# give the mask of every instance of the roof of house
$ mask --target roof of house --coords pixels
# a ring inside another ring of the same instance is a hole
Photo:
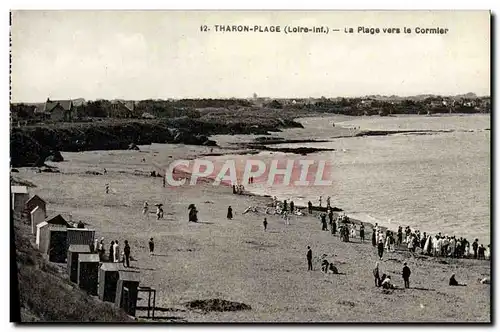
[[[134,102],[132,101],[117,100],[113,100],[112,99],[111,104],[120,104],[126,107],[128,110],[133,111],[134,109]]]
[[[28,192],[28,190],[26,186],[11,186],[11,192],[17,194],[27,194]]]
[[[45,104],[44,110],[42,111],[46,112],[50,112],[54,110],[58,105],[63,108],[63,110],[67,111],[71,110],[71,109],[73,105],[72,100],[48,100]]]

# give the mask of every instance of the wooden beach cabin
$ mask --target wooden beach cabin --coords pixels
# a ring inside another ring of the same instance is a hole
[[[99,271],[99,275],[98,296],[102,301],[109,302],[115,302],[117,285],[119,277],[119,269],[117,264],[111,263],[102,263]]]
[[[68,249],[70,245],[85,245],[92,246],[94,242],[95,232],[96,231],[92,229],[76,228],[68,228],[68,238],[67,243]]]
[[[37,227],[36,226],[41,223],[44,222],[45,218],[46,218],[45,213],[41,208],[37,206],[30,213],[30,218],[32,234],[36,234]]]
[[[15,212],[23,212],[25,205],[29,199],[28,187],[24,186],[11,186],[11,190],[12,208]]]
[[[25,206],[25,210],[29,213],[31,213],[34,209],[38,207],[41,211],[43,211],[44,216],[44,220],[47,216],[46,211],[46,204],[45,200],[44,200],[37,195],[35,195],[29,199],[26,203]]]
[[[79,254],[90,254],[90,247],[87,245],[70,245],[68,249],[67,266],[68,274],[71,282],[78,283],[78,265],[79,259],[78,261]]]
[[[77,281],[80,288],[86,291],[92,295],[97,295],[98,282],[99,264],[100,260],[98,254],[78,254],[78,279]]]
[[[67,254],[66,239],[67,234],[66,231],[67,227],[56,225],[50,224],[46,222],[41,222],[37,227],[37,232],[38,246],[41,253],[48,256],[49,261],[63,263],[66,261],[66,252]]]
[[[135,271],[126,270],[120,270],[119,273],[119,279],[117,283],[115,302],[116,306],[123,309],[126,313],[132,316],[135,316],[137,301],[138,289],[140,281],[140,273]]]

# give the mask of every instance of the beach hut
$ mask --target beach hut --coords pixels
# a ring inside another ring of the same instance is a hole
[[[78,277],[77,281],[80,288],[86,291],[92,295],[97,295],[98,280],[99,266],[99,258],[98,254],[78,254]]]
[[[30,220],[31,224],[32,234],[36,234],[37,227],[36,226],[41,223],[44,222],[45,217],[45,213],[41,208],[37,206],[30,212]]]
[[[79,254],[90,254],[90,247],[87,245],[70,245],[68,249],[67,264],[67,268],[70,280],[71,281],[77,283],[78,281],[78,260]]]
[[[34,209],[38,207],[44,214],[44,215],[43,219],[47,217],[46,212],[46,202],[37,195],[35,195],[29,199],[26,203],[25,206],[25,210],[31,213]]]
[[[11,186],[11,191],[12,207],[14,210],[14,212],[23,212],[25,205],[29,199],[28,187],[24,186]]]
[[[120,308],[122,308],[128,315],[135,316],[139,283],[140,283],[140,276],[139,272],[132,271],[126,270],[128,271],[121,270],[119,273],[119,278],[117,284],[116,294],[115,299],[115,305]]]
[[[111,302],[115,302],[117,284],[119,277],[119,272],[118,265],[113,263],[102,263],[99,272],[98,298],[104,301]]]
[[[68,228],[68,238],[67,243],[68,249],[70,245],[85,245],[92,246],[94,242],[95,232],[96,231],[92,229],[78,228]]]
[[[40,238],[44,228],[47,227],[48,223],[44,221],[36,225],[36,246],[40,251]]]
[[[67,249],[66,244],[66,227],[56,225],[52,225],[45,222],[41,222],[37,230],[38,245],[39,249],[43,255],[48,255],[49,261],[63,263],[65,262]]]

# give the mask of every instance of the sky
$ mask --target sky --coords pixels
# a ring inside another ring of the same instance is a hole
[[[421,94],[455,95],[471,92],[481,95],[490,95],[490,13],[486,11],[384,11],[259,11],[247,12],[211,11],[13,11],[12,16],[11,36],[12,40],[11,52],[12,58],[11,89],[13,102],[42,102],[48,99],[126,99],[130,100],[180,98],[250,98],[255,92],[258,96],[290,98],[317,97],[351,97],[377,94],[406,96]],[[214,25],[280,26],[281,33],[247,32],[216,32]],[[285,26],[296,27],[322,26],[330,30],[329,34],[283,33]],[[417,28],[448,28],[447,34],[415,34]],[[358,27],[379,28],[380,34],[358,33]],[[400,34],[384,34],[382,28],[400,28]],[[411,28],[412,34],[403,33],[403,27]],[[201,31],[200,25],[206,25],[211,31]],[[351,27],[355,33],[344,33]]]

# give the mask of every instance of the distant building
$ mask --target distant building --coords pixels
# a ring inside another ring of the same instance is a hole
[[[42,113],[45,119],[49,119],[53,121],[63,121],[68,122],[73,121],[76,117],[76,108],[73,104],[72,100],[51,100],[48,98],[44,105],[43,110],[39,113]]]
[[[111,105],[110,109],[108,113],[108,117],[117,118],[131,118],[135,116],[134,109],[134,102],[130,101],[115,100],[111,101]]]

